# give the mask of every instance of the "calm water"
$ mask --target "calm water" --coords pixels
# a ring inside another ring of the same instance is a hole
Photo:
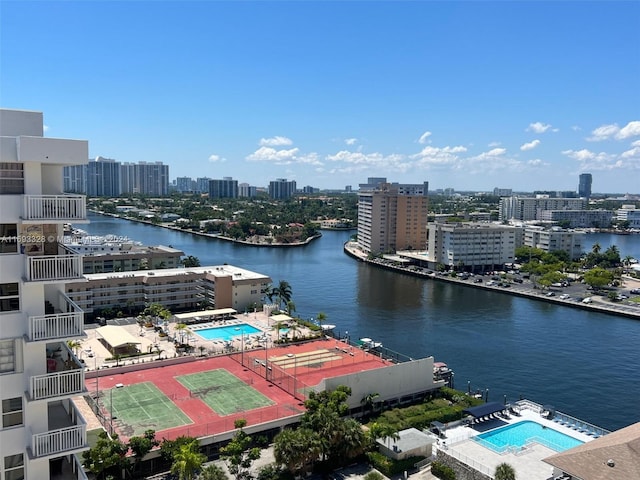
[[[199,258],[203,266],[227,263],[269,275],[275,283],[284,279],[292,285],[293,297],[299,315],[305,318],[315,317],[321,311],[327,315],[327,323],[336,324],[341,332],[349,332],[352,339],[370,337],[392,349],[413,357],[432,355],[454,369],[456,387],[466,391],[468,381],[473,389],[489,390],[489,400],[516,400],[520,395],[543,404],[552,404],[559,410],[608,429],[617,429],[640,420],[640,321],[593,313],[465,287],[400,275],[368,266],[347,257],[342,250],[342,244],[350,237],[350,232],[323,232],[323,238],[305,247],[284,249],[255,248],[108,217],[92,215],[90,225],[80,226],[94,235],[118,234],[151,245],[171,245]],[[604,248],[615,243],[623,256],[630,255],[640,259],[640,235],[621,236],[594,234],[587,236],[586,249],[597,241]]]

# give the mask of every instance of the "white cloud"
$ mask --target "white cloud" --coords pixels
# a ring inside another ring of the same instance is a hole
[[[441,147],[427,146],[418,153],[411,156],[412,159],[416,160],[415,165],[420,168],[439,167],[447,165],[457,169],[461,161],[461,158],[459,154],[466,152],[467,148],[463,146],[452,146]]]
[[[49,126],[45,124],[43,126],[43,132],[45,132],[45,133],[49,130]]]
[[[635,159],[636,161],[640,161],[640,141],[636,142],[634,142],[635,146],[629,150],[625,151],[619,156],[624,159]]]
[[[524,144],[520,146],[520,150],[522,151],[526,151],[531,150],[535,148],[541,143],[540,140],[537,139],[530,142]]]
[[[353,145],[357,143],[358,139],[356,138],[347,138],[349,139],[345,139],[344,143],[347,145]]]
[[[495,141],[488,143],[488,147],[492,148],[497,147],[501,145],[501,142]]]
[[[640,147],[640,140],[637,140],[633,142],[632,141],[631,146],[636,147]]]
[[[627,168],[636,169],[640,167],[639,162],[633,158],[633,150],[629,150],[626,154],[618,155],[611,154],[604,152],[593,152],[587,149],[577,150],[566,150],[561,153],[581,163],[579,168],[584,171],[597,170],[611,170]]]
[[[625,139],[631,137],[640,135],[640,121],[631,121],[616,134],[616,139]]]
[[[263,146],[245,158],[250,161],[267,162],[273,162],[280,165],[284,165],[293,163],[299,150],[298,148],[294,148],[287,150],[277,150],[273,148]]]
[[[482,153],[481,156],[485,156],[492,157],[503,155],[507,152],[505,148],[494,148],[488,152]]]
[[[601,141],[613,138],[618,140],[622,140],[636,136],[640,136],[640,121],[630,121],[627,125],[621,128],[616,124],[603,125],[595,129],[591,132],[591,136],[586,139],[589,141]]]
[[[259,145],[264,146],[286,146],[294,144],[292,140],[286,137],[282,136],[277,136],[269,138],[262,138],[259,143]]]
[[[603,125],[595,129],[591,132],[591,136],[586,139],[589,141],[601,141],[606,140],[613,137],[619,133],[620,129],[617,124],[610,124],[608,125]]]
[[[419,138],[417,143],[424,144],[428,142],[428,138],[432,135],[432,132],[428,131],[425,131]]]
[[[219,163],[226,162],[226,158],[221,157],[218,155],[213,154],[209,156],[208,161],[214,163],[221,162]]]
[[[580,131],[583,129],[579,126],[575,125],[570,128],[574,131]]]
[[[286,150],[277,150],[270,147],[262,146],[253,153],[247,156],[245,160],[259,162],[271,162],[277,165],[304,164],[317,165],[324,165],[319,159],[317,153],[300,154],[298,148],[294,148]]]
[[[545,124],[541,122],[533,122],[535,123],[530,123],[529,126],[526,130],[527,131],[532,131],[535,133],[543,133],[550,129],[552,126],[549,124]]]
[[[535,159],[527,161],[527,165],[534,167],[545,166],[549,165],[549,163],[544,161],[540,159]]]

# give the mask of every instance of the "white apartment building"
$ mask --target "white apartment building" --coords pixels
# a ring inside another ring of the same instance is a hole
[[[232,308],[238,311],[252,310],[254,304],[261,304],[262,292],[273,281],[268,276],[229,265],[210,266],[88,274],[79,281],[67,284],[67,295],[89,315],[99,316],[106,310],[127,312],[127,310],[137,311],[152,303],[159,303],[173,312],[190,311],[198,310],[205,306],[209,308]]]
[[[499,220],[504,221],[515,220],[524,221],[539,220],[542,211],[547,210],[583,210],[586,205],[586,200],[578,198],[552,198],[547,195],[540,195],[536,197],[524,197],[514,196],[501,198],[499,206]]]
[[[452,269],[478,272],[495,270],[501,268],[506,264],[514,261],[518,235],[521,228],[512,226],[487,223],[430,223],[427,228],[427,263],[430,268],[436,268],[440,264]]]
[[[0,426],[0,478],[8,480],[19,479],[86,478],[76,455],[87,448],[86,423],[70,398],[85,394],[84,367],[66,343],[83,336],[84,313],[64,294],[65,282],[82,277],[82,257],[69,251],[62,245],[63,223],[86,223],[86,198],[80,195],[63,195],[63,166],[86,164],[88,157],[88,141],[47,138],[43,136],[43,116],[41,112],[0,109],[0,246],[0,393],[2,408],[2,422]]]
[[[563,251],[567,252],[572,260],[580,258],[583,252],[583,247],[584,233],[557,228],[546,229],[543,227],[532,226],[524,228],[523,237],[523,245],[540,249],[546,252]]]
[[[382,183],[372,189],[361,190],[358,195],[358,243],[363,250],[375,254],[393,252],[400,250],[423,250],[426,243],[426,229],[428,213],[428,199],[427,195],[428,183],[418,185],[406,185]]]
[[[616,211],[616,221],[629,221],[629,229],[640,229],[640,209],[638,209],[633,205],[622,205],[622,207]]]
[[[565,228],[609,228],[614,217],[613,211],[599,209],[593,210],[544,210],[540,212],[538,220],[554,222],[566,222]]]

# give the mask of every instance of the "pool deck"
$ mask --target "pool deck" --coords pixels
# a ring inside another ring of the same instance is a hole
[[[435,448],[459,460],[488,475],[493,475],[497,465],[504,462],[510,464],[516,471],[517,477],[529,480],[547,480],[553,477],[553,467],[541,460],[558,452],[536,443],[521,450],[516,453],[508,452],[499,454],[475,441],[472,437],[491,430],[526,420],[530,420],[584,442],[592,441],[594,437],[543,417],[535,410],[528,408],[521,408],[519,416],[512,415],[508,420],[503,418],[485,422],[474,428],[467,426],[457,426],[446,431],[446,439],[439,440]]]

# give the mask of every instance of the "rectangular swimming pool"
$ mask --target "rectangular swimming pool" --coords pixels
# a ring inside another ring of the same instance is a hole
[[[541,444],[558,452],[564,451],[584,443],[584,442],[533,421],[526,420],[483,433],[475,437],[476,441],[498,453],[502,453],[510,448],[520,449],[529,443],[534,442]]]
[[[193,330],[193,333],[206,340],[217,340],[230,341],[238,337],[251,335],[263,332],[260,330],[246,323],[242,323],[240,324],[230,325],[217,327],[213,327]]]

